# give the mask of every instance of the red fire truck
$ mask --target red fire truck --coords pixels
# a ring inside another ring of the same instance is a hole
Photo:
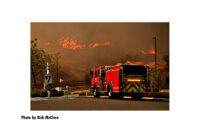
[[[143,65],[119,65],[115,66],[102,66],[95,69],[92,69],[90,72],[91,81],[91,85],[90,89],[96,99],[100,97],[100,95],[107,95],[111,98],[121,98],[124,96],[131,96],[133,100],[134,99],[140,99],[142,98],[144,93],[152,92],[149,86],[148,73],[148,67]]]

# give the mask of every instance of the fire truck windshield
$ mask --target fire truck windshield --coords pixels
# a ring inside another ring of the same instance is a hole
[[[145,66],[135,65],[136,66],[132,65],[123,65],[123,74],[132,75],[146,75],[146,70]]]

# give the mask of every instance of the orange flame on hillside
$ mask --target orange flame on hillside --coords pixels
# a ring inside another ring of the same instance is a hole
[[[91,43],[88,45],[79,43],[77,40],[67,37],[63,37],[65,36],[61,37],[60,39],[56,40],[63,48],[74,50],[89,48],[95,48],[101,46],[111,45],[111,44],[110,42],[98,43]],[[52,43],[55,43],[55,40],[53,40]],[[50,42],[48,42],[47,45],[50,45]]]
[[[77,40],[72,40],[74,39],[66,37],[62,37],[58,40],[60,41],[58,42],[63,48],[75,50],[78,49],[82,49],[86,47],[86,46],[79,43],[78,42]]]
[[[155,54],[155,50],[152,46],[151,49],[147,52],[146,53],[143,49],[139,51],[143,54],[146,55],[150,54],[148,55],[154,55]]]
[[[89,44],[89,48],[93,48],[101,46],[111,45],[111,43],[109,42],[106,42],[102,43],[97,43],[91,44],[93,43]]]

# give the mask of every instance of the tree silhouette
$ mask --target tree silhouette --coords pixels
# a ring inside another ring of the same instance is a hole
[[[169,55],[165,55],[167,56],[163,56],[163,59],[166,63],[165,70],[169,72]]]
[[[39,48],[38,47],[38,39],[36,38],[33,40],[31,40],[31,88],[34,89],[36,88],[36,84],[38,84],[42,85],[44,81],[44,76],[46,73],[46,66],[47,62],[49,63],[50,73],[51,71],[52,75],[56,75],[56,72],[58,72],[58,67],[56,70],[56,60],[58,60],[58,55],[53,55],[46,53],[43,49]],[[59,57],[60,59],[60,56]]]

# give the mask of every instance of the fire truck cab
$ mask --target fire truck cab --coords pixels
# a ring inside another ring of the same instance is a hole
[[[149,86],[148,73],[148,67],[143,65],[119,65],[115,66],[104,66],[94,69],[92,69],[90,73],[91,79],[91,85],[90,87],[93,94],[95,98],[99,98],[101,94],[102,95],[107,95],[111,98],[121,98],[124,96],[130,96],[134,99],[138,99],[142,98],[144,93],[147,93],[151,91]]]
[[[96,93],[97,92],[101,92],[99,91],[104,92],[105,90],[106,76],[106,72],[109,68],[109,66],[103,66],[95,69],[93,69],[90,71],[91,83],[91,88],[92,92]]]

